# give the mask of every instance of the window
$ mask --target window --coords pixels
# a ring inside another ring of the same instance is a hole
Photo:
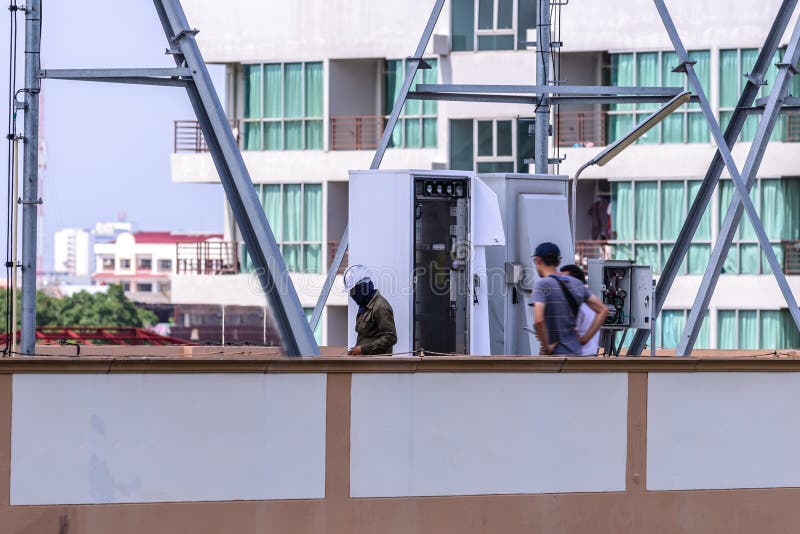
[[[655,273],[659,272],[671,252],[690,207],[700,189],[700,180],[664,180],[660,181],[628,181],[611,183],[611,209],[612,253],[614,259],[634,260],[640,265],[651,265]],[[711,249],[711,226],[710,211],[707,210],[690,246],[686,263],[679,274],[702,274],[709,261]]]
[[[680,338],[684,331],[690,310],[676,309],[663,309],[656,321],[656,342],[657,348],[675,349],[678,345]],[[710,341],[708,312],[706,312],[694,348],[701,349],[705,349],[710,348]]]
[[[152,256],[137,256],[137,270],[152,270]]]
[[[717,346],[721,349],[779,349],[792,348],[800,346],[800,336],[788,310],[743,310],[717,310]]]
[[[752,71],[759,53],[759,49],[727,49],[720,51],[720,76],[719,91],[720,123],[723,130],[727,127],[745,83],[745,76]],[[792,114],[783,115],[777,120],[771,137],[771,141],[800,141],[800,116]],[[761,97],[768,97],[777,78],[778,70],[775,64],[780,62],[786,49],[780,49],[776,53],[766,74],[766,85],[761,88]],[[750,142],[754,139],[759,120],[758,115],[749,115],[740,134],[739,141]],[[794,96],[800,96],[800,78],[793,76],[789,87],[788,94]]]
[[[120,265],[120,269],[127,270],[131,269],[131,260],[126,258],[124,258],[119,260]]]
[[[671,72],[679,63],[675,52],[610,53],[610,84],[617,86],[642,86],[687,87],[687,81],[684,74]],[[698,104],[690,103],[675,111],[636,142],[643,144],[666,143],[707,143],[710,139],[707,124]],[[615,141],[630,131],[634,125],[658,108],[659,104],[613,104],[609,106],[607,122],[607,144]],[[693,67],[707,92],[710,85],[710,51],[690,51],[690,57],[697,62]]]
[[[169,293],[171,289],[171,283],[169,282],[159,282],[158,285],[158,291],[161,293],[165,294],[169,294]]]
[[[511,50],[525,48],[519,43],[527,40],[528,30],[535,30],[537,18],[537,0],[451,0],[451,24],[452,30],[451,47],[453,51]]]
[[[400,148],[435,148],[437,144],[437,101],[409,100],[405,102],[403,110],[393,132],[389,147]],[[385,70],[384,114],[389,115],[400,92],[407,70],[407,60],[387,60]],[[411,89],[415,90],[417,83],[437,83],[438,77],[438,61],[434,59],[426,59],[432,68],[418,71]]]
[[[112,256],[103,256],[101,257],[102,265],[102,270],[105,271],[113,271],[114,269],[114,257]]]
[[[130,282],[126,282],[122,281],[121,284],[123,291],[128,292],[129,292],[131,287]]]
[[[159,259],[158,262],[158,270],[161,272],[171,272],[172,268],[172,260],[170,259]]]
[[[476,170],[482,173],[500,172],[505,173],[521,172],[528,173],[528,167],[524,160],[533,157],[533,139],[528,133],[529,119],[489,119],[485,120],[463,119],[452,119],[450,123],[450,168],[454,170]]]
[[[283,257],[289,271],[307,273],[322,273],[322,184],[265,184],[256,186],[271,228],[280,246]],[[245,256],[245,271],[252,271],[252,263],[248,256]]]
[[[779,260],[783,264],[783,248],[781,241],[800,240],[800,180],[796,178],[757,179],[750,192],[751,199],[759,212],[766,233]],[[743,214],[741,222],[734,235],[734,239],[723,266],[723,274],[767,274],[771,272],[766,259],[763,255],[754,230],[746,214]],[[719,227],[721,227],[733,196],[734,186],[730,180],[721,180],[718,191]]]
[[[151,283],[144,283],[140,282],[136,284],[137,290],[139,292],[152,292],[153,290],[153,284]]]
[[[288,63],[243,65],[244,82],[243,129],[245,150],[318,150],[323,148],[323,68],[321,62],[309,63]]]

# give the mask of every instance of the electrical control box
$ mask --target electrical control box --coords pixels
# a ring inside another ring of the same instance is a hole
[[[588,278],[590,290],[608,307],[609,315],[603,327],[607,329],[651,329],[653,310],[653,278],[651,266],[634,265],[633,261],[590,259],[588,263]]]

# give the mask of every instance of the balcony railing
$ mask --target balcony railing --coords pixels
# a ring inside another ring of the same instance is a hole
[[[558,144],[562,147],[571,147],[578,146],[583,147],[602,146],[606,145],[606,121],[607,113],[603,111],[576,111],[574,112],[558,112],[557,119]]]
[[[329,241],[328,244],[328,266],[332,265],[334,258],[339,246],[339,241]],[[338,271],[338,274],[342,274],[348,266],[349,249],[345,251],[342,263]]]
[[[330,144],[331,150],[372,150],[377,148],[386,120],[385,116],[343,116],[330,118]]]
[[[199,123],[197,120],[176,120],[174,123],[174,153],[198,153],[207,152],[208,148]],[[240,137],[239,133],[240,129],[238,120],[228,119],[238,145],[240,142]]]
[[[783,241],[784,259],[784,273],[788,275],[800,275],[800,241],[794,240],[796,241]]]
[[[240,271],[237,242],[230,242],[213,241],[209,242],[183,243],[176,244],[176,274],[186,274],[213,275],[236,274]]]

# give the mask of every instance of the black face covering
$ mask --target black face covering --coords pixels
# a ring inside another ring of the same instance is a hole
[[[375,294],[375,290],[373,282],[370,280],[363,280],[355,285],[350,291],[350,296],[355,302],[359,306],[358,315],[361,315],[365,310],[367,305]]]

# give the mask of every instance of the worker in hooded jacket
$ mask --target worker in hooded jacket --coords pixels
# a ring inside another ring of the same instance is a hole
[[[368,355],[391,354],[397,339],[393,310],[390,304],[375,287],[368,269],[362,265],[353,265],[344,272],[344,280],[345,288],[358,307],[355,330],[357,335],[356,345],[348,350],[348,355]]]

